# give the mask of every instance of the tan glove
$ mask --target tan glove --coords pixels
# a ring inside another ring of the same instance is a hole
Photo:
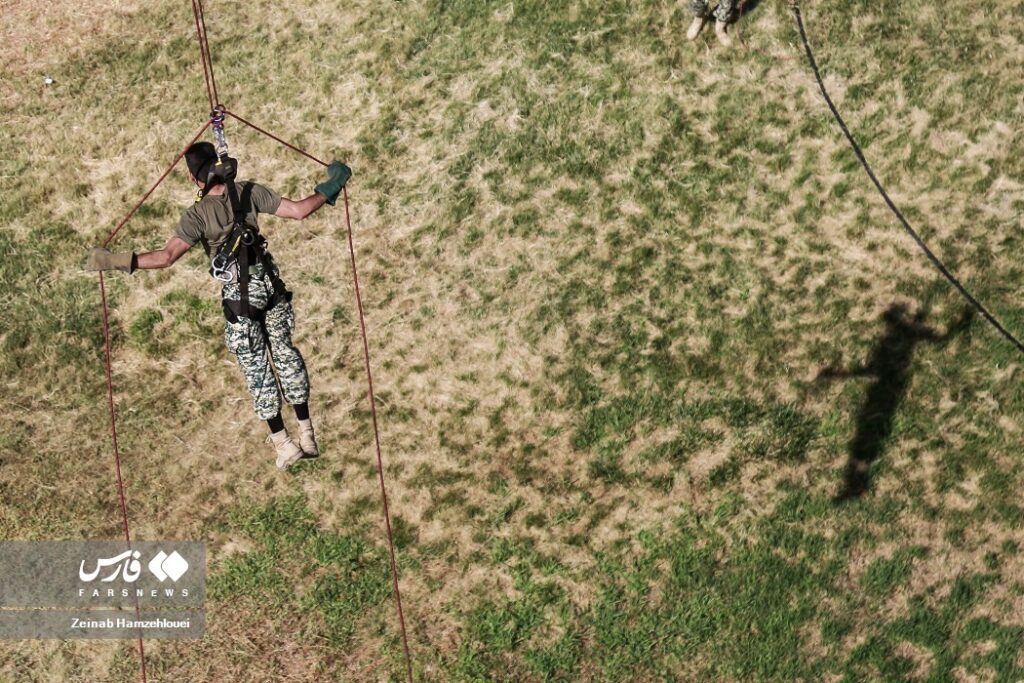
[[[94,247],[89,253],[86,269],[94,271],[118,270],[129,273],[133,272],[135,268],[135,255],[133,252],[123,253],[112,253],[107,249],[100,247]]]

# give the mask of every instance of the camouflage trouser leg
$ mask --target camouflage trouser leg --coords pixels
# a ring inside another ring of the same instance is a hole
[[[276,377],[273,371],[268,353],[267,339],[261,323],[247,318],[240,318],[235,322],[225,321],[225,339],[228,350],[235,354],[251,394],[256,415],[263,420],[268,420],[276,416],[280,411],[280,396]]]
[[[310,390],[307,370],[302,356],[291,340],[295,325],[293,308],[289,301],[282,301],[266,313],[265,328],[267,334],[273,364],[276,370],[285,399],[288,403],[294,405],[308,402]]]
[[[732,20],[735,7],[735,0],[720,0],[714,8],[713,13],[716,20],[722,22],[728,22]],[[707,16],[711,8],[711,3],[707,0],[690,0],[690,8],[693,14],[698,17],[703,17]]]
[[[242,317],[233,322],[227,319],[225,323],[225,341],[228,349],[236,355],[253,399],[254,410],[260,419],[268,420],[280,413],[281,399],[278,380],[288,404],[306,403],[309,397],[309,379],[303,359],[291,340],[295,325],[293,308],[289,301],[283,300],[265,313],[265,320],[261,322]],[[262,269],[257,269],[257,274],[250,280],[249,299],[252,306],[265,307],[273,292],[272,280],[262,275]],[[222,298],[239,300],[237,283],[224,286]]]

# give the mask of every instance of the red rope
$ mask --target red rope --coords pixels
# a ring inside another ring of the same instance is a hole
[[[170,173],[174,169],[190,146],[195,143],[211,124],[208,120],[190,141],[175,158],[172,163],[119,223],[104,242],[102,246],[107,247],[122,228],[134,215],[143,204],[149,197],[166,178]]]
[[[202,42],[205,48],[206,57],[209,67],[209,71],[212,88],[214,106],[220,103],[214,72],[212,61],[212,53],[209,46],[208,34],[205,22],[205,15],[202,0],[195,0],[199,10],[199,20],[202,26]]]
[[[201,53],[201,60],[204,73],[204,78],[211,111],[215,108],[216,103],[211,83],[211,79],[212,61],[209,60],[205,43],[203,39],[203,33],[200,24],[200,12],[197,4],[197,0],[192,0],[192,6],[195,22],[197,37]]]
[[[124,489],[116,424],[116,414],[113,391],[111,361],[111,351],[108,309],[103,271],[99,271],[99,278],[102,306],[102,316],[104,339],[106,379],[111,435],[115,459],[115,463],[117,487],[125,539],[129,550],[131,549],[131,538]],[[142,635],[140,626],[138,633],[137,642],[140,660],[141,679],[143,683],[147,683],[146,663]],[[137,621],[141,621],[139,600],[136,594],[135,601],[135,608]]]
[[[328,166],[328,164],[320,159],[274,135],[229,110],[225,110],[225,113],[247,126],[287,147],[292,150],[323,166]]]
[[[353,280],[362,338],[364,360],[374,435],[379,482],[388,543],[391,574],[402,639],[407,678],[409,683],[413,681],[412,665],[405,620],[401,597],[395,547],[383,469],[383,462],[378,419],[376,410],[369,347],[356,262],[347,188],[343,188],[348,241],[352,267]],[[272,134],[229,110],[224,112],[247,126],[323,166],[329,165],[320,159]]]
[[[117,431],[111,365],[111,350],[109,326],[109,313],[103,272],[99,271],[99,278],[101,295],[105,358],[105,365],[111,435],[115,461],[117,487],[125,539],[130,550],[131,539],[124,488]],[[103,243],[104,247],[108,246],[114,238],[177,165],[187,150],[205,131],[211,124],[207,121],[157,180],[119,223]],[[145,656],[141,627],[136,638],[140,659],[141,682],[147,683],[147,676]],[[137,620],[141,622],[140,603],[136,595],[135,606]]]
[[[413,683],[413,671],[400,588],[395,546],[384,475],[380,434],[374,394],[368,338],[357,270],[347,188],[343,188],[348,241],[361,334],[373,428],[379,481],[389,552],[390,567],[402,641],[407,680]],[[130,534],[120,461],[120,457],[116,428],[116,416],[113,393],[108,310],[103,273],[99,272],[103,315],[106,374],[112,438],[115,460],[118,492],[126,541],[130,544]],[[193,10],[211,111],[219,104],[201,0],[192,0]],[[114,229],[102,246],[107,246],[175,167],[192,144],[196,142],[212,123],[207,121],[172,163]],[[327,163],[232,112],[224,111],[234,119],[326,168]],[[138,640],[142,680],[146,683],[146,668],[143,641],[140,629]],[[139,613],[139,603],[136,597],[136,613]]]
[[[383,461],[373,385],[369,347],[357,270],[347,188],[343,188],[346,221],[354,284],[361,331],[377,461],[378,472],[389,551],[390,566],[402,640],[407,677],[409,682],[413,681],[412,666],[407,631],[401,599],[395,546],[383,470]],[[110,362],[108,319],[105,291],[102,291],[104,330],[106,343],[108,388],[111,416],[111,423],[117,469],[118,484],[126,535],[128,536],[127,514],[124,502],[119,453],[117,445]],[[106,247],[114,237],[169,174],[184,155],[185,151],[211,126],[208,120],[167,169],[118,225],[104,243]],[[291,149],[323,166],[328,166],[325,162],[230,111],[224,112],[245,125]],[[143,658],[143,676],[145,681],[145,664]],[[141,635],[139,641],[141,654],[142,642]],[[101,272],[101,291],[103,288],[103,281]]]
[[[347,188],[343,188],[349,249],[351,258],[352,272],[363,346],[364,358],[375,443],[379,481],[389,549],[392,579],[401,631],[407,677],[409,683],[413,681],[412,667],[404,614],[401,599],[394,541],[384,477],[380,437],[373,385],[369,347],[356,263],[349,207]]]
[[[101,270],[99,276],[102,310],[102,318],[104,338],[105,370],[111,437],[115,461],[116,482],[126,546],[131,550],[131,535],[128,517],[116,423],[116,410],[114,400],[111,360],[112,354],[110,339],[108,303],[105,288],[105,278]],[[107,247],[115,237],[177,165],[190,146],[197,141],[210,125],[208,120],[193,137],[156,181],[116,226],[104,242],[102,247]],[[139,652],[141,681],[147,683],[147,674],[144,644],[140,627],[137,638],[137,647]],[[137,621],[141,621],[140,601],[135,595],[135,609]],[[212,92],[208,81],[208,93],[213,101]]]

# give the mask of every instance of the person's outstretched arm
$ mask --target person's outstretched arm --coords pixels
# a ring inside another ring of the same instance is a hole
[[[333,206],[352,173],[350,168],[344,164],[335,160],[327,168],[328,178],[315,187],[315,193],[299,201],[295,201],[287,198],[282,198],[279,206],[274,215],[279,217],[302,220],[320,208],[326,203]]]
[[[139,269],[156,269],[170,267],[192,246],[178,237],[172,237],[167,243],[163,249],[136,255],[134,252],[113,253],[102,247],[93,248],[89,254],[86,269],[93,271],[120,270],[124,272],[132,273]]]
[[[137,269],[159,269],[169,267],[175,263],[191,246],[187,242],[176,236],[170,239],[162,249],[155,251],[142,253],[137,256]]]
[[[279,217],[297,220],[302,220],[314,212],[325,204],[328,198],[323,195],[318,193],[314,193],[304,199],[297,201],[282,197],[280,204],[274,215]]]

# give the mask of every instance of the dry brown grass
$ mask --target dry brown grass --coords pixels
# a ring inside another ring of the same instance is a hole
[[[461,599],[480,594],[516,596],[511,568],[472,561],[473,552],[488,552],[494,537],[527,538],[573,570],[559,580],[573,605],[586,610],[597,590],[584,579],[599,552],[675,518],[685,509],[707,517],[731,494],[738,494],[746,511],[722,525],[732,544],[748,538],[779,501],[778,482],[796,482],[817,494],[830,493],[836,481],[822,476],[844,466],[846,433],[812,451],[804,463],[743,463],[733,489],[714,487],[709,478],[737,449],[735,434],[687,459],[669,490],[589,482],[589,458],[571,445],[578,416],[559,402],[564,390],[551,378],[568,363],[574,335],[629,309],[634,302],[623,295],[538,334],[531,315],[556,298],[568,279],[564,259],[577,248],[610,262],[622,255],[609,238],[649,211],[638,192],[622,191],[610,218],[602,215],[602,192],[628,182],[631,170],[651,156],[670,127],[655,111],[658,97],[673,98],[696,117],[731,87],[761,87],[775,98],[793,124],[822,112],[818,95],[799,63],[728,60],[702,44],[669,70],[643,45],[615,55],[646,93],[634,116],[646,122],[643,142],[621,158],[583,208],[558,201],[558,190],[586,187],[578,178],[553,178],[536,192],[527,183],[531,169],[513,169],[496,193],[487,173],[503,169],[499,160],[484,160],[469,171],[462,191],[449,172],[488,125],[512,133],[524,127],[524,113],[501,91],[478,91],[502,73],[524,71],[532,92],[554,100],[570,86],[533,69],[511,43],[508,56],[468,73],[425,73],[408,80],[397,52],[384,54],[380,43],[416,33],[409,23],[429,14],[427,3],[414,2],[393,13],[369,2],[355,3],[327,26],[336,8],[311,2],[275,9],[222,7],[211,32],[237,19],[242,31],[264,25],[269,45],[297,38],[297,55],[260,55],[264,82],[243,82],[244,66],[222,57],[218,65],[222,94],[239,113],[323,155],[345,157],[353,167],[353,224],[382,417],[383,443],[394,512],[417,528],[417,545],[453,547],[453,557],[431,557],[402,575],[411,627],[432,679],[445,677],[439,665],[462,644]],[[268,219],[263,226],[295,296],[299,341],[314,383],[313,409],[325,447],[323,468],[284,478],[274,470],[233,359],[204,339],[183,340],[172,357],[156,357],[128,343],[119,347],[114,367],[124,431],[124,454],[133,531],[139,538],[208,538],[216,561],[247,541],[207,529],[237,500],[260,500],[302,491],[323,528],[337,528],[359,501],[377,496],[372,446],[364,417],[366,400],[341,207],[296,225]],[[78,150],[76,177],[88,179],[87,199],[55,195],[49,216],[71,221],[83,243],[98,241],[130,201],[201,122],[204,106],[196,69],[153,86],[147,97],[169,97],[168,108],[101,134],[120,119],[118,109],[145,101],[96,72],[98,101],[71,112],[58,87],[38,92],[24,80],[87,54],[116,34],[161,42],[161,27],[139,24],[137,2],[70,7],[68,3],[3,5],[4,113],[32,104],[60,118],[56,136],[42,135],[13,113],[9,121],[32,142],[40,179],[66,165],[67,150]],[[743,201],[720,206],[680,250],[692,268],[717,265],[722,252],[703,253],[706,242],[749,265],[750,297],[728,296],[722,317],[738,325],[769,286],[791,283],[804,263],[814,265],[805,289],[853,301],[843,317],[853,331],[874,324],[893,301],[908,301],[902,278],[924,280],[931,274],[872,197],[864,208],[850,196],[868,197],[862,179],[837,167],[844,143],[831,132],[819,139],[798,139],[792,163],[771,180],[791,193],[768,226],[755,217],[768,201],[752,182]],[[246,607],[212,606],[208,639],[199,645],[152,644],[153,653],[171,664],[157,679],[227,680],[243,662],[250,680],[317,680],[325,669],[354,680],[384,680],[386,668],[373,657],[394,634],[359,632],[344,659],[322,644],[299,641],[287,625],[267,626]],[[878,66],[857,75],[829,72],[826,83],[855,126],[889,105],[899,113],[872,143],[882,150],[904,135],[977,174],[1003,162],[1016,140],[1012,122],[993,121],[979,136],[951,127],[911,101],[898,83],[867,103],[848,94]],[[984,571],[984,553],[1020,534],[994,529],[956,549],[943,543],[944,525],[910,514],[898,524],[905,536],[858,552],[850,561],[846,587],[853,590],[872,561],[910,543],[936,549],[915,563],[912,579],[886,606],[888,616],[900,614],[910,596],[928,594],[939,602],[956,575]],[[791,320],[781,320],[773,333],[789,340],[777,362],[790,370],[765,386],[752,353],[720,380],[690,388],[796,403],[819,369],[808,348],[853,333],[837,329],[830,311],[768,295]],[[21,487],[64,498],[80,487],[109,487],[109,456],[102,430],[102,405],[27,411],[19,419],[58,448],[87,439],[87,459],[59,478],[25,460],[13,466]],[[949,218],[934,225],[935,240],[954,239],[978,197],[966,187],[932,187],[930,177],[900,170],[901,149],[876,157],[897,202],[923,216]],[[170,273],[143,273],[116,284],[115,323],[122,329],[173,291],[210,299],[217,295],[200,259],[192,255]],[[228,132],[246,175],[299,194],[308,191],[319,169],[236,126]],[[952,491],[932,485],[943,463],[936,450],[915,461],[909,439],[888,450],[886,462],[924,487],[924,502],[945,509],[971,512],[985,495],[976,472]],[[1024,185],[1002,174],[981,199],[982,216],[1011,223]],[[131,223],[115,247],[155,249],[171,234],[175,209],[166,216]],[[548,455],[538,482],[519,482],[513,466],[515,445],[542,444]],[[116,532],[116,510],[98,505],[87,520],[66,516],[65,534],[94,533],[100,513],[104,532]],[[691,310],[687,331],[672,342],[679,354],[711,349],[704,322]],[[630,470],[647,467],[637,455],[674,433],[656,430],[631,440],[621,459]],[[456,487],[417,487],[409,482],[424,467],[467,475]],[[528,208],[543,217],[541,234],[522,235],[497,229]],[[526,514],[562,512],[574,506],[585,511],[560,527],[527,528]],[[120,648],[77,644],[68,648],[95,658],[90,673],[109,669]],[[192,192],[178,173],[153,198],[174,207],[187,202]],[[977,609],[1017,624],[1021,613],[995,604],[1020,599],[996,591]],[[812,193],[821,216],[808,236],[790,218]],[[562,67],[597,82],[607,65],[573,54]],[[61,671],[63,653],[46,645],[20,648],[50,671]],[[615,370],[589,367],[609,397],[632,389]],[[479,199],[464,225],[452,224],[452,197],[471,190]],[[499,531],[481,520],[518,496],[524,507]],[[95,288],[70,250],[58,265],[59,276]],[[363,139],[391,134],[396,148],[383,160],[366,156]],[[784,255],[774,255],[746,231],[753,227],[790,240]],[[603,111],[566,133],[570,139],[618,125]],[[651,32],[667,37],[681,32],[670,7],[658,12]],[[774,37],[787,16],[766,6],[757,31]],[[1013,260],[996,235],[970,233],[1002,261]],[[543,488],[564,479],[593,494],[593,501]],[[845,391],[836,387],[806,409],[826,415]],[[462,130],[446,135],[453,102],[470,109]],[[8,525],[18,536],[55,533],[18,518]],[[692,132],[707,141],[717,137],[712,119],[697,117]],[[759,132],[763,141],[784,144],[788,128],[774,125]],[[899,651],[928,672],[928,654],[903,643]],[[26,216],[3,228],[23,238],[37,227]],[[586,237],[566,237],[581,213],[594,225]],[[465,503],[436,510],[438,497],[458,488]],[[493,415],[504,405],[499,421],[510,443],[494,445]],[[375,509],[360,519],[376,540],[382,536]],[[878,482],[878,495],[895,495],[906,479]],[[336,53],[344,49],[346,67],[323,79]],[[690,177],[700,158],[671,169],[676,179]],[[951,447],[967,425],[960,416],[948,427]],[[343,48],[317,44],[318,33],[351,42]],[[508,274],[524,267],[512,296],[505,296]],[[869,226],[856,237],[849,230],[863,209]],[[772,154],[747,150],[757,167],[769,166]],[[486,491],[492,475],[508,482],[503,494]],[[180,324],[168,314],[157,332],[172,335]],[[462,242],[471,225],[485,233],[469,248]],[[843,181],[858,188],[841,199],[829,195]],[[592,286],[609,291],[615,276],[608,270]],[[1000,384],[1012,370],[976,372]],[[495,22],[511,22],[511,4],[496,11]],[[961,398],[948,393],[939,403],[952,412]],[[659,462],[647,475],[671,474],[673,465]],[[814,173],[800,186],[802,154]],[[793,55],[787,45],[771,39],[769,51]],[[565,538],[586,534],[588,546],[568,546]],[[1001,415],[1000,424],[1019,430],[1015,415]],[[703,426],[729,433],[728,424],[712,420]],[[707,278],[739,287],[714,269]],[[968,280],[981,273],[968,264],[960,272]],[[175,27],[173,37],[189,36],[188,23]],[[713,171],[728,167],[726,159],[710,159]],[[609,507],[594,524],[594,503]],[[575,39],[597,41],[598,28]],[[1020,573],[1016,558],[1003,571]],[[535,638],[557,638],[555,627]],[[957,83],[948,84],[955,108]]]

